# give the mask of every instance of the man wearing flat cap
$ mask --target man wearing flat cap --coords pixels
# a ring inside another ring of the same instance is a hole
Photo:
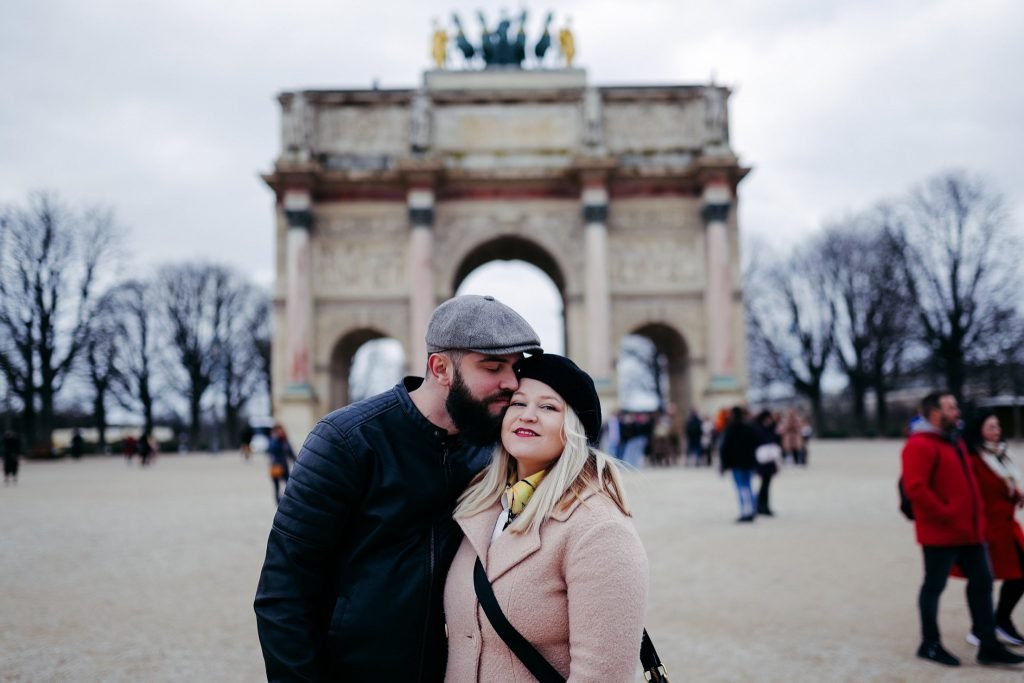
[[[512,366],[526,354],[542,354],[537,334],[517,312],[491,297],[468,295],[446,301],[433,312],[426,334],[428,356],[425,379],[409,377],[390,391],[347,406],[324,417],[307,436],[274,520],[255,601],[258,628],[269,681],[442,681],[446,652],[442,598],[446,572],[462,537],[450,516],[456,500],[474,476],[488,463],[509,399],[519,384]]]

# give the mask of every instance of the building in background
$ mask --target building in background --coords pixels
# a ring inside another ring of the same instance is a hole
[[[409,372],[420,375],[425,364],[424,330],[433,307],[451,296],[470,271],[493,260],[518,259],[534,264],[550,277],[565,303],[565,352],[596,378],[607,411],[615,407],[615,361],[620,339],[631,334],[647,336],[668,360],[669,400],[682,415],[693,405],[709,411],[744,400],[747,384],[737,213],[738,185],[747,172],[729,145],[728,88],[719,85],[595,86],[579,68],[529,69],[427,70],[419,88],[400,90],[318,90],[281,93],[282,145],[272,171],[263,177],[275,196],[277,246],[273,362],[275,414],[298,440],[320,416],[349,402],[348,378],[353,355],[367,341],[388,336],[401,342]]]

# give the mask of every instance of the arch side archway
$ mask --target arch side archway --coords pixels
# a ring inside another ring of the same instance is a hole
[[[366,344],[373,341],[393,338],[392,336],[376,328],[357,328],[341,335],[332,350],[330,364],[330,398],[329,410],[334,410],[349,404],[351,400],[352,388],[350,384],[350,377],[353,366],[353,362],[358,351]]]

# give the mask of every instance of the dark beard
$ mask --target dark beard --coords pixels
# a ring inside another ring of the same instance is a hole
[[[448,414],[461,436],[473,445],[488,445],[496,443],[500,435],[500,431],[504,415],[504,411],[495,416],[491,414],[488,407],[492,401],[511,398],[512,391],[500,391],[482,400],[475,399],[468,390],[459,371],[455,368],[453,382],[445,403]]]

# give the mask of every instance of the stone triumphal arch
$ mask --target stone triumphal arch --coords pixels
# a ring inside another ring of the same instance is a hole
[[[475,267],[496,259],[523,259],[549,275],[565,302],[566,351],[597,379],[607,410],[614,399],[617,341],[627,334],[646,334],[668,358],[672,401],[681,411],[696,405],[707,411],[742,399],[746,386],[744,327],[738,261],[737,186],[747,172],[728,144],[727,88],[717,85],[593,86],[580,68],[551,70],[427,71],[420,88],[401,90],[319,90],[281,93],[282,143],[273,171],[263,177],[275,194],[277,246],[273,375],[275,412],[294,435],[304,434],[319,416],[347,402],[347,369],[356,348],[366,340],[389,336],[401,341],[410,372],[420,373],[426,358],[423,336],[430,313]]]

